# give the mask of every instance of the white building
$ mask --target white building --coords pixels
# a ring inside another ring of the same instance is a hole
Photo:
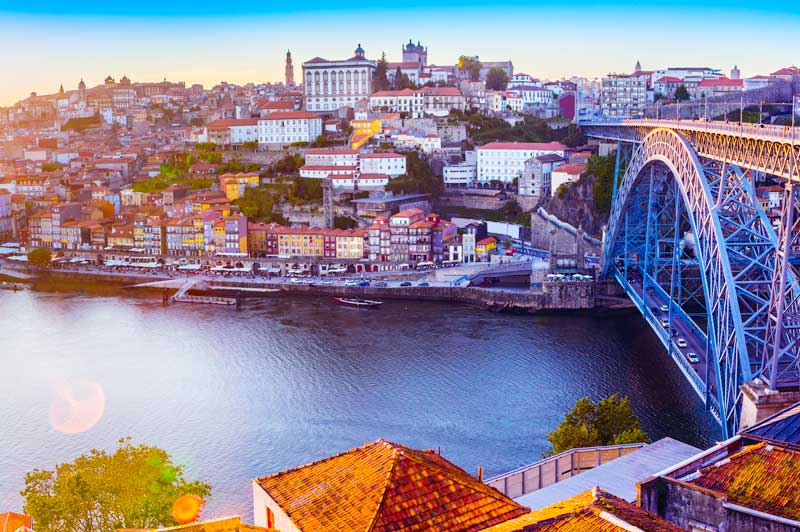
[[[305,165],[326,166],[342,166],[358,168],[359,154],[358,150],[352,149],[309,149],[304,153]]]
[[[477,163],[465,161],[457,164],[448,165],[443,167],[443,182],[446,187],[457,187],[468,188],[473,186],[477,178]]]
[[[550,153],[558,154],[563,157],[568,147],[558,142],[541,143],[493,142],[482,146],[478,147],[477,182],[482,183],[497,180],[508,183],[521,176],[525,165],[525,161],[538,156]]]
[[[283,145],[298,142],[314,142],[322,133],[322,120],[320,116],[304,111],[290,111],[288,112],[277,112],[271,113],[258,119],[258,143],[264,145]]]
[[[300,177],[309,178],[324,179],[330,177],[352,175],[358,171],[357,166],[342,166],[320,165],[309,165],[307,164],[299,169],[299,173]]]
[[[742,90],[747,91],[764,88],[770,85],[774,81],[768,76],[758,75],[748,78],[744,79],[744,86]]]
[[[385,174],[391,177],[396,177],[406,173],[406,156],[395,153],[374,153],[370,154],[360,154],[360,171],[364,174]]]
[[[375,61],[367,59],[364,51],[359,44],[352,57],[345,60],[328,60],[318,57],[303,63],[303,73],[305,92],[305,106],[307,110],[317,112],[334,111],[342,107],[353,107],[358,100],[366,98],[371,94],[375,69],[377,65]]]
[[[651,73],[639,71],[630,75],[616,74],[611,74],[606,77],[602,78],[601,99],[601,111],[604,117],[639,117],[643,115],[648,102],[648,86],[650,82]]]
[[[369,110],[394,113],[404,113],[413,118],[420,118],[426,115],[444,117],[453,109],[465,110],[465,100],[459,89],[452,87],[424,87],[416,90],[408,89],[375,92],[369,99]]]
[[[527,74],[523,73],[515,73],[510,79],[507,85],[507,89],[511,89],[528,86],[532,87],[541,86],[539,80],[535,79],[531,76]]]
[[[564,164],[552,169],[551,180],[551,195],[556,194],[559,188],[564,184],[577,182],[580,177],[586,168],[586,164]]]

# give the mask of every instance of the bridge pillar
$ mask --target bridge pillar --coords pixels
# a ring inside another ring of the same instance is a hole
[[[788,407],[800,402],[800,391],[779,391],[771,389],[762,379],[757,379],[745,383],[740,386],[743,395],[742,408],[739,430],[743,430]]]

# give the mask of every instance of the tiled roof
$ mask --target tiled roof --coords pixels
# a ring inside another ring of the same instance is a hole
[[[379,152],[377,153],[371,153],[361,154],[361,159],[382,158],[404,158],[406,156],[392,152]]]
[[[295,119],[317,119],[321,120],[321,116],[305,111],[275,111],[256,120],[261,121],[280,120]]]
[[[559,166],[553,170],[554,174],[556,172],[569,174],[572,175],[578,175],[582,174],[585,170],[587,165],[574,163],[575,164],[564,164]]]
[[[734,80],[722,77],[724,78],[712,79],[704,79],[699,83],[699,87],[706,87],[729,86],[743,86],[743,80],[740,79]]]
[[[224,119],[216,120],[208,124],[207,127],[212,129],[225,128],[240,126],[256,126],[259,119],[255,118],[244,118],[242,119]]]
[[[321,148],[319,149],[310,149],[306,151],[306,155],[351,155],[358,154],[358,150],[352,149],[327,149]]]
[[[31,528],[32,524],[30,516],[9,512],[7,512],[0,514],[0,532],[14,532],[20,528],[23,527]]]
[[[294,524],[303,532],[401,532],[424,531],[475,532],[526,513],[526,509],[431,451],[420,451],[382,440],[377,440],[356,449],[295,469],[255,480],[288,515]]]
[[[716,492],[731,502],[752,509],[794,520],[800,519],[800,492],[797,487],[800,483],[800,452],[761,443],[749,447],[717,463],[701,468],[698,472],[699,476],[687,482],[692,485]]]
[[[547,531],[570,532],[628,532],[632,530],[640,530],[650,532],[678,532],[682,529],[647,511],[610,494],[598,488],[594,488],[573,497],[486,529],[482,532],[538,532]]]
[[[497,150],[536,150],[543,151],[547,150],[556,151],[563,151],[567,149],[567,146],[555,141],[554,142],[542,143],[510,142],[491,142],[477,148],[480,150],[490,149]]]

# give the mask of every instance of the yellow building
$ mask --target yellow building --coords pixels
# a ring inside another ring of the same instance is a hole
[[[364,256],[364,231],[356,231],[334,230],[336,245],[336,258],[347,259],[362,259]]]
[[[246,188],[255,187],[259,186],[260,182],[260,176],[256,173],[238,173],[232,174],[231,173],[220,176],[220,190],[224,193],[228,200],[233,201],[243,196]]]
[[[362,119],[360,120],[352,120],[350,124],[353,130],[351,145],[351,149],[358,149],[376,134],[382,131],[381,119]]]
[[[299,228],[281,228],[278,233],[278,255],[282,256],[303,257],[320,257],[324,256],[324,238],[322,232]]]

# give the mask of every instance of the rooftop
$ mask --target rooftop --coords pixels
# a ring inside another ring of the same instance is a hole
[[[455,532],[474,532],[524,514],[527,510],[449,462],[433,451],[419,451],[381,439],[332,457],[294,469],[255,480],[286,513],[298,529],[319,532],[373,532],[439,530]]]
[[[700,449],[670,438],[663,438],[645,447],[573,477],[519,497],[516,501],[533,509],[541,508],[583,492],[597,485],[601,485],[612,494],[629,501],[636,500],[636,483],[643,480],[664,469],[699,453]]]
[[[532,532],[536,531],[587,532],[630,532],[634,530],[652,532],[678,532],[682,529],[649,512],[596,487],[565,500],[486,529],[483,532]]]
[[[796,450],[800,450],[800,402],[767,418],[742,432],[742,435],[748,438],[772,443],[776,443]]]
[[[477,148],[480,150],[486,150],[490,149],[499,150],[519,150],[542,151],[550,150],[551,151],[563,151],[568,149],[567,147],[559,142],[540,143],[512,142],[491,142]]]

